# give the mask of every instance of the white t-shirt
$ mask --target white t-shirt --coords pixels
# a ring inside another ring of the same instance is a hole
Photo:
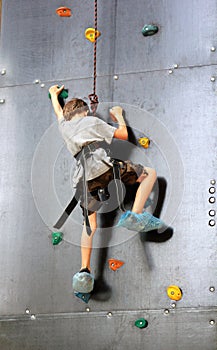
[[[69,121],[67,121],[63,118],[60,119],[59,124],[59,128],[64,140],[65,140],[68,149],[73,156],[74,156],[82,150],[82,147],[86,146],[94,141],[99,142],[105,141],[106,143],[111,144],[116,128],[108,124],[102,120],[96,117],[90,116],[84,117],[74,117]],[[86,159],[85,175],[87,181],[91,180],[103,174],[112,166],[110,158],[106,152],[103,148],[99,147],[90,153]],[[77,164],[73,178],[73,184],[74,188],[83,176],[83,168],[80,161],[78,159]]]

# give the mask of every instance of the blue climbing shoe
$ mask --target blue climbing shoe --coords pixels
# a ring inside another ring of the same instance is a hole
[[[74,291],[80,293],[89,293],[93,290],[94,284],[94,276],[91,274],[87,272],[77,272],[73,277],[72,284]]]
[[[143,212],[142,214],[137,214],[130,211],[126,211],[121,217],[117,225],[119,227],[124,227],[130,230],[140,232],[147,232],[152,230],[156,230],[161,228],[166,225],[159,219],[147,212]]]

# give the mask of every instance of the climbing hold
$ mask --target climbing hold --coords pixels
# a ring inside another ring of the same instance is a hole
[[[151,25],[145,25],[142,30],[142,34],[145,36],[150,36],[156,34],[158,31],[158,27],[155,25],[149,24]]]
[[[210,220],[209,223],[209,225],[213,227],[213,225],[214,227],[216,223],[215,220]]]
[[[97,29],[96,32],[94,28],[87,28],[85,32],[85,35],[86,39],[94,43],[95,42],[95,38],[96,40],[101,34]]]
[[[63,239],[63,233],[61,232],[52,232],[52,244],[54,245],[58,245]]]
[[[120,267],[124,265],[124,262],[119,260],[113,259],[109,259],[108,262],[109,262],[109,266],[111,270],[115,271],[120,268]]]
[[[168,297],[172,300],[176,300],[177,301],[181,299],[182,297],[182,293],[181,289],[177,286],[173,285],[170,285],[167,289],[167,293]]]
[[[148,325],[148,321],[143,318],[141,318],[135,321],[135,326],[142,329],[142,328],[146,328]]]
[[[71,15],[71,9],[66,7],[58,7],[60,8],[56,9],[56,13],[61,17],[70,17]]]
[[[150,142],[149,138],[145,137],[142,137],[138,139],[139,144],[143,147],[146,148],[148,148],[150,144]]]
[[[58,97],[62,98],[60,99],[64,99],[68,98],[68,89],[63,89],[59,95]],[[51,95],[49,92],[48,96],[51,100]],[[59,86],[58,87],[59,89]]]
[[[90,293],[84,293],[76,292],[74,293],[76,297],[77,297],[86,303],[88,303],[89,299],[90,299],[91,295]]]

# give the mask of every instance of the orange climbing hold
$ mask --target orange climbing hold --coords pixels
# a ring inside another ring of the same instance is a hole
[[[115,271],[120,268],[120,267],[124,265],[124,262],[119,260],[113,259],[109,259],[108,262],[109,262],[109,266],[111,270]]]
[[[61,17],[70,17],[71,15],[71,9],[66,7],[58,7],[60,8],[56,9],[56,13]]]

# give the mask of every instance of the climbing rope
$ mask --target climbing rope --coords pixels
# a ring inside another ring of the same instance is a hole
[[[97,12],[97,0],[95,0],[95,6],[94,13],[95,23],[94,27],[95,31],[94,36],[94,57],[93,55],[94,61],[94,72],[93,77],[94,75],[93,84],[93,93],[88,96],[90,100],[90,106],[94,116],[99,102],[98,100],[98,96],[96,94],[96,84],[97,72],[96,74],[97,58],[97,20],[98,19]]]

